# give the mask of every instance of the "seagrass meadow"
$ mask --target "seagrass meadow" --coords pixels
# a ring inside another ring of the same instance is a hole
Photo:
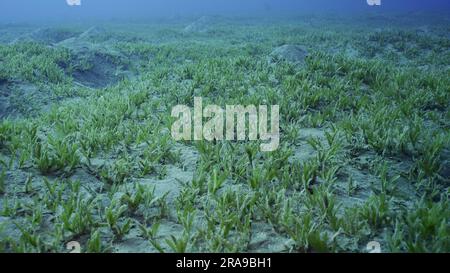
[[[150,20],[86,22],[75,24],[0,24],[0,252],[68,252],[67,243],[77,241],[83,252],[368,252],[368,242],[379,242],[382,252],[450,252],[450,20],[447,14],[416,13],[408,15],[337,16],[311,15],[266,18],[211,16]],[[171,137],[172,109],[178,103],[193,107],[194,97],[202,97],[204,105],[280,105],[280,146],[275,152],[260,152],[260,141],[176,141]]]

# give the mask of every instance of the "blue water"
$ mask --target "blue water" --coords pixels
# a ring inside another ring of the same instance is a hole
[[[426,10],[433,10],[450,14],[450,0],[381,0],[381,6],[374,7],[368,5],[366,0],[81,0],[81,6],[69,6],[65,0],[0,0],[0,21],[5,22],[25,21],[60,20],[82,19],[86,18],[93,19],[126,18],[159,18],[167,16],[186,16],[203,14],[244,15],[273,15],[287,13],[303,13],[307,12],[322,13],[334,12],[340,13],[375,12],[406,12]]]

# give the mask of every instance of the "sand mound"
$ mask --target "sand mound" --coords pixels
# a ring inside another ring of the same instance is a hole
[[[58,43],[64,40],[68,39],[77,35],[78,34],[71,31],[61,29],[47,28],[41,28],[29,33],[20,36],[11,43],[28,42],[35,42],[50,45]]]
[[[122,60],[120,55],[100,49],[91,49],[82,47],[84,48],[72,49],[72,63],[74,64],[72,74],[73,78],[78,82],[84,85],[95,88],[103,88],[114,84],[121,80],[124,76],[119,67],[122,67]]]
[[[270,58],[271,62],[285,61],[297,64],[302,64],[306,61],[305,60],[308,55],[308,53],[303,47],[295,45],[284,45],[277,48],[270,54]]]
[[[86,70],[78,70],[73,73],[74,79],[83,84],[90,87],[99,88],[107,87],[116,83],[121,79],[116,72],[116,68],[115,64],[111,62],[108,56],[103,55],[99,54],[91,54],[88,58],[89,62],[92,66]]]
[[[77,36],[70,37],[67,39],[60,41],[57,45],[59,46],[70,47],[73,45],[78,45],[82,43],[94,43],[103,42],[107,41],[111,39],[111,34],[107,32],[107,30],[102,27],[96,26],[94,26]]]
[[[97,26],[95,26],[90,28],[81,34],[78,38],[78,39],[89,40],[104,40],[109,38],[110,36],[105,28]]]
[[[65,40],[58,44],[58,46],[66,48],[70,50],[72,56],[70,62],[71,66],[65,69],[67,73],[71,74],[75,81],[85,86],[96,88],[103,88],[115,84],[126,76],[126,72],[121,69],[127,69],[128,63],[126,58],[107,43],[103,43],[110,35],[101,27],[92,27],[77,37]]]
[[[425,34],[430,32],[430,29],[428,25],[425,25],[418,27],[416,30],[417,33],[425,33]]]
[[[204,33],[208,32],[211,28],[211,26],[214,22],[214,21],[211,17],[205,16],[203,16],[197,20],[186,27],[184,28],[183,32],[186,33]]]

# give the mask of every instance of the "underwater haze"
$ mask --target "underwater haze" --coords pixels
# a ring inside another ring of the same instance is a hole
[[[313,1],[307,0],[179,0],[80,0],[81,5],[73,6],[69,5],[66,0],[46,0],[42,1],[26,0],[3,0],[0,4],[0,21],[9,22],[13,21],[58,20],[123,18],[158,18],[171,16],[214,15],[242,15],[253,16],[257,15],[290,14],[313,12],[317,14],[333,12],[350,14],[357,12],[394,12],[429,11],[450,12],[450,2],[445,0],[430,0],[426,1],[416,0],[381,0],[381,6],[374,7],[368,5],[366,0],[317,0]]]
[[[245,253],[390,252],[449,253],[450,246],[450,1],[381,0],[380,5],[368,5],[378,0],[80,0],[0,0],[0,252],[167,253]]]

